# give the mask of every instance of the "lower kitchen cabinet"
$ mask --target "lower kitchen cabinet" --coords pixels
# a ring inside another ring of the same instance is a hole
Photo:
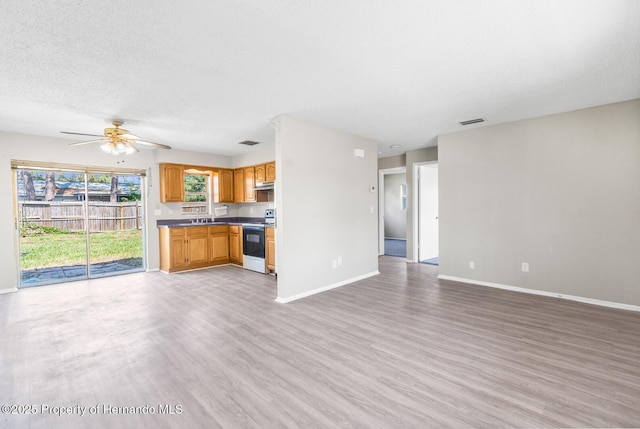
[[[203,267],[209,265],[208,228],[204,227],[174,228],[162,228],[159,230],[160,238],[160,270],[167,272],[172,272]]]
[[[196,226],[165,228],[159,228],[160,242],[160,270],[169,273],[230,263],[243,265],[242,227],[238,225],[217,225],[215,226]],[[273,241],[273,255],[275,255],[275,241]],[[275,270],[275,258],[274,263]]]
[[[188,228],[183,228],[186,230],[187,248],[187,266],[190,268],[202,267],[208,265],[209,260],[208,243],[208,227],[190,227]]]
[[[227,263],[229,262],[229,227],[225,225],[226,226],[209,226],[209,247],[210,261],[212,265]]]
[[[237,264],[242,265],[243,261],[242,242],[242,227],[238,225],[229,225],[229,253],[231,262]]]
[[[265,230],[266,256],[266,260],[267,270],[275,272],[275,227],[266,227]]]

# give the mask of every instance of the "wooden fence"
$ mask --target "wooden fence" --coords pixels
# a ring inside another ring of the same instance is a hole
[[[66,231],[76,232],[85,230],[84,201],[64,202],[19,201],[19,210],[20,222],[41,226],[56,227]],[[104,202],[91,201],[87,202],[89,218],[89,232],[95,232],[142,229],[142,207],[140,201],[128,202]]]

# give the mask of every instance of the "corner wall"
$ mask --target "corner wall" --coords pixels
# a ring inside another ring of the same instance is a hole
[[[440,276],[522,288],[638,306],[640,302],[640,263],[640,196],[640,99],[489,127],[439,137],[440,229]],[[522,262],[529,263],[530,272],[521,272]],[[470,269],[468,261],[475,261],[475,269]]]
[[[314,124],[289,116],[280,116],[279,129],[276,133],[276,160],[278,167],[278,179],[276,183],[276,205],[278,213],[276,234],[278,283],[278,301],[286,302],[378,273],[377,238],[377,145],[374,141]],[[354,149],[364,149],[364,158],[354,157]],[[343,262],[333,269],[333,261],[339,259]],[[375,192],[369,191],[372,185]]]

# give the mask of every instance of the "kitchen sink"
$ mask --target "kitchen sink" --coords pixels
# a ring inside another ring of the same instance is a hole
[[[218,225],[225,225],[229,222],[210,221],[202,222],[195,222],[191,221],[189,222],[185,222],[177,224],[179,226],[199,226]]]

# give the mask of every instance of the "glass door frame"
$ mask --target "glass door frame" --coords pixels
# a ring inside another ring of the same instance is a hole
[[[146,191],[147,187],[146,170],[138,169],[118,169],[80,166],[76,165],[41,162],[11,160],[14,214],[15,251],[17,270],[17,284],[18,289],[27,287],[48,285],[81,280],[85,280],[146,271],[147,267],[147,210]],[[19,207],[18,174],[19,170],[53,171],[57,173],[68,172],[82,174],[84,181],[83,214],[85,241],[85,251],[86,275],[40,282],[29,285],[23,284],[22,273],[21,240],[20,234],[21,218]],[[117,271],[112,273],[92,274],[91,251],[90,245],[91,238],[89,204],[89,174],[118,175],[138,176],[140,180],[141,233],[142,261],[141,267],[129,270]]]

